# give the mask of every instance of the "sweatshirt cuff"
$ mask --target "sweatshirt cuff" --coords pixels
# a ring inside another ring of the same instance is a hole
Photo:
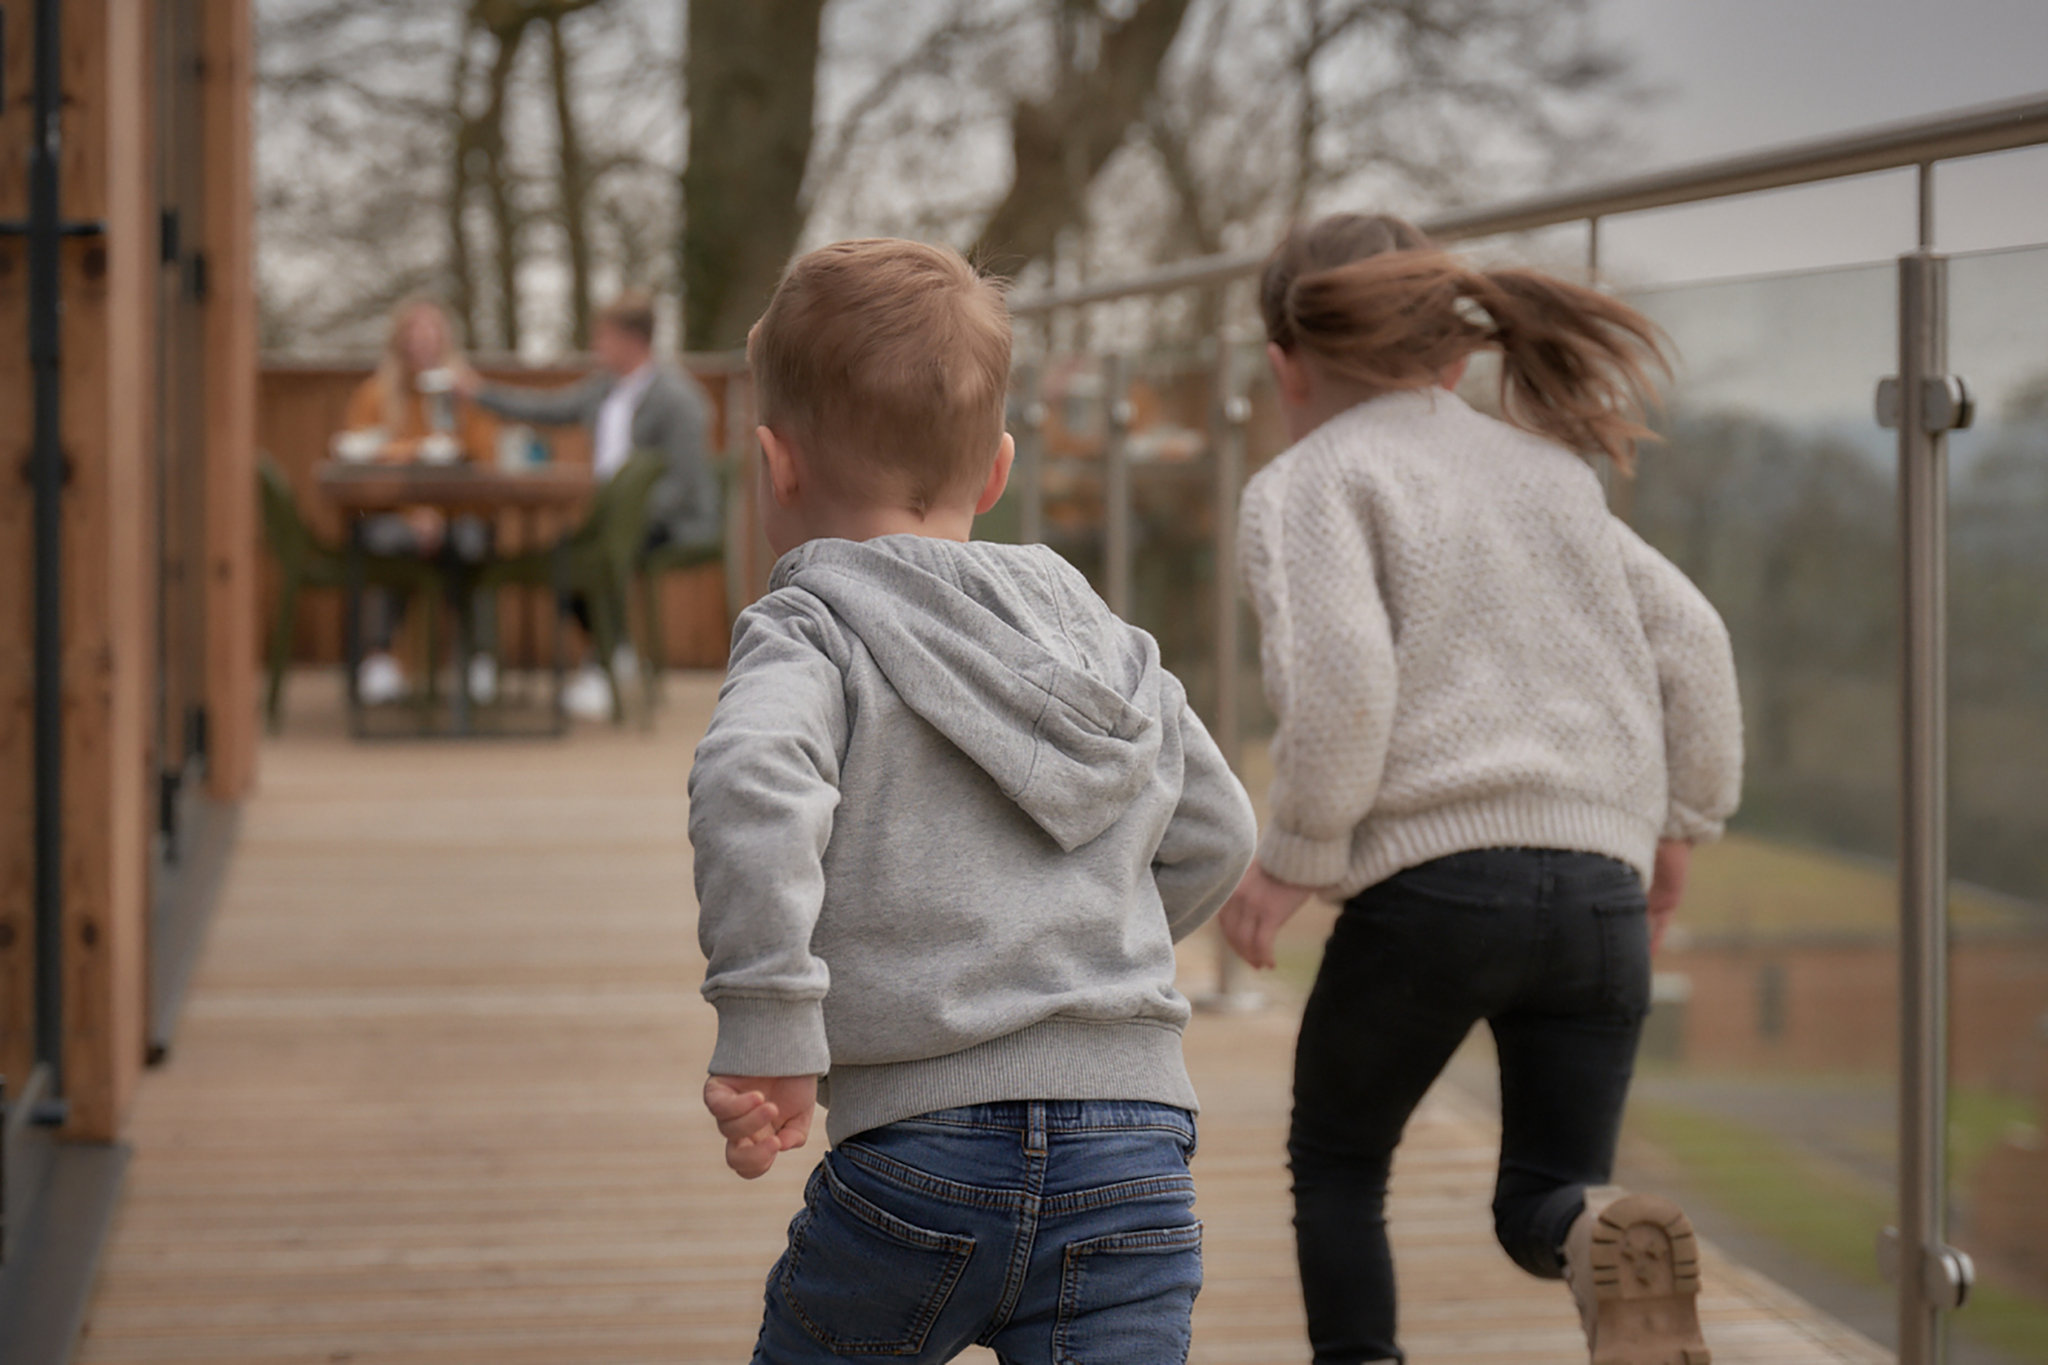
[[[822,1075],[831,1069],[821,999],[797,999],[751,996],[724,996],[713,1001],[719,1016],[718,1040],[708,1069],[712,1075],[759,1077]]]
[[[1353,840],[1349,833],[1334,839],[1313,839],[1270,826],[1261,838],[1258,849],[1258,861],[1265,872],[1281,881],[1300,886],[1320,889],[1341,882],[1349,868]]]
[[[1695,844],[1713,842],[1721,838],[1724,831],[1724,822],[1707,817],[1677,802],[1671,804],[1659,839],[1667,841],[1682,841]]]

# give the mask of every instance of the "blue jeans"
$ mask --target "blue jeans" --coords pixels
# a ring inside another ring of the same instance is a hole
[[[973,1344],[987,1345],[1009,1365],[1179,1365],[1189,1355],[1191,1308],[1201,1285],[1201,1226],[1192,1213],[1194,1121],[1184,1110],[1151,1103],[1112,1101],[1017,1101],[940,1111],[861,1133],[830,1150],[811,1176],[803,1209],[789,1226],[789,1247],[771,1272],[755,1365],[803,1365],[832,1361],[948,1361]]]
[[[1393,1155],[1409,1116],[1474,1025],[1484,1019],[1496,1040],[1501,1082],[1502,1145],[1493,1210],[1497,1239],[1515,1262],[1531,1274],[1554,1279],[1561,1273],[1559,1252],[1589,1185],[1605,1184],[1610,1174],[1651,983],[1644,887],[1634,869],[1589,853],[1528,849],[1484,849],[1455,854],[1401,872],[1351,898],[1332,932],[1300,1029],[1290,1143],[1299,1266],[1316,1365],[1397,1360],[1395,1278],[1383,1211]]]

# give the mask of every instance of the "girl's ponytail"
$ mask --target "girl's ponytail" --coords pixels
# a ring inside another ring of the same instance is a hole
[[[1633,468],[1636,442],[1653,436],[1643,417],[1656,396],[1651,370],[1670,376],[1661,331],[1637,310],[1603,292],[1525,268],[1470,273],[1477,284],[1472,297],[1493,321],[1490,343],[1502,352],[1502,407],[1509,420],[1583,453],[1603,452],[1624,472]]]
[[[1651,370],[1669,371],[1658,328],[1639,312],[1603,293],[1528,269],[1477,270],[1429,244],[1418,231],[1397,220],[1339,216],[1293,233],[1268,262],[1261,297],[1269,339],[1286,350],[1305,349],[1332,371],[1371,393],[1428,385],[1446,368],[1478,350],[1498,350],[1502,356],[1502,406],[1507,419],[1583,454],[1604,453],[1624,470],[1632,468],[1635,444],[1651,434],[1642,417],[1654,394]],[[1358,252],[1373,235],[1389,239]]]

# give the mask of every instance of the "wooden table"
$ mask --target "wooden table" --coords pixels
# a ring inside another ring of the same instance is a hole
[[[470,464],[438,465],[418,464],[350,463],[329,460],[316,466],[315,479],[323,494],[346,511],[357,514],[395,511],[405,507],[430,506],[453,512],[490,513],[505,510],[552,510],[572,507],[590,495],[595,483],[588,468],[551,464],[512,469]]]
[[[354,463],[330,460],[315,467],[315,485],[348,516],[345,654],[352,730],[360,737],[367,733],[356,679],[361,657],[360,609],[364,550],[360,530],[364,517],[429,506],[450,516],[470,514],[491,518],[508,510],[536,517],[541,513],[572,510],[587,499],[595,485],[589,468],[550,464],[511,469],[478,464]],[[449,552],[444,559],[456,604],[456,674],[449,733],[462,737],[473,733],[467,672],[473,650],[471,587],[478,567]],[[560,627],[556,619],[554,652],[555,729],[564,729]]]

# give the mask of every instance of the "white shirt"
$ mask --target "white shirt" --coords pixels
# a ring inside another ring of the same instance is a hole
[[[651,360],[616,382],[603,400],[595,419],[593,437],[594,477],[600,482],[606,481],[624,465],[633,451],[632,420],[641,399],[654,375],[654,366]]]

